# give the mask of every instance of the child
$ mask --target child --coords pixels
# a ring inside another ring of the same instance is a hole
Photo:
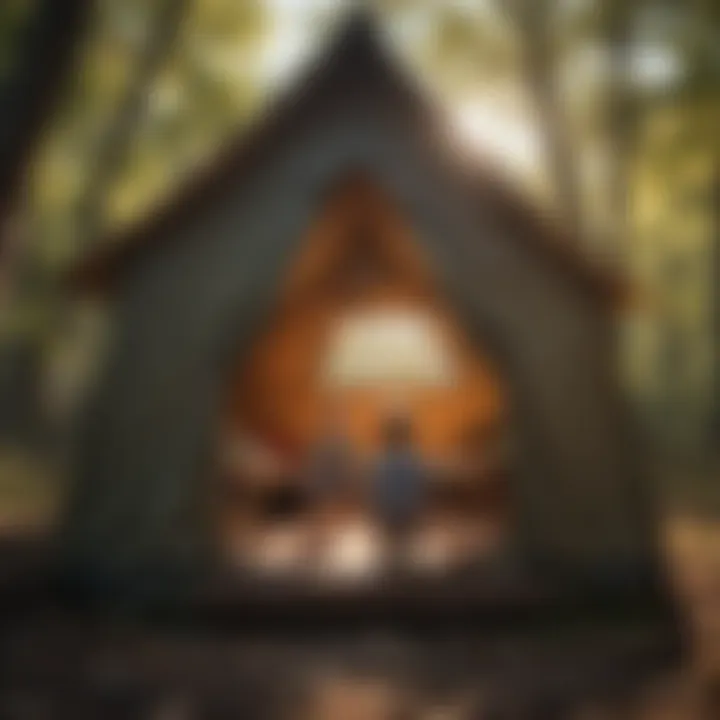
[[[383,451],[375,470],[374,489],[376,512],[386,536],[391,564],[395,565],[405,551],[408,539],[414,529],[425,502],[426,486],[426,470],[413,445],[412,425],[408,417],[396,416],[387,420],[383,429]]]

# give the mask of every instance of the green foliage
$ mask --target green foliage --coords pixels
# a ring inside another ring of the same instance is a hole
[[[447,9],[439,14],[432,24],[433,29],[428,50],[429,62],[443,69],[460,89],[467,91],[473,82],[509,82],[517,68],[517,60],[510,34],[501,17],[493,15],[489,10],[482,14],[470,6]]]
[[[173,187],[198,159],[214,149],[234,126],[242,123],[256,103],[257,90],[252,57],[268,27],[261,2],[225,0],[196,0],[171,56],[151,89],[148,103],[120,177],[106,202],[111,214],[105,219],[109,228],[118,223],[132,221]],[[75,92],[68,99],[37,159],[27,212],[34,239],[33,246],[38,261],[51,269],[65,266],[75,253],[73,209],[93,178],[87,176],[91,158],[132,77],[133,63],[141,50],[158,0],[100,0]]]
[[[138,133],[134,149],[112,203],[112,221],[126,222],[136,217],[199,162],[214,152],[232,130],[244,121],[256,105],[258,90],[253,72],[253,59],[266,28],[261,6],[251,2],[240,4],[227,0],[205,0],[196,4],[173,54],[153,90],[148,114]]]

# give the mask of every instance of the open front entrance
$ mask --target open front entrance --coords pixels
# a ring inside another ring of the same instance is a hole
[[[261,336],[230,377],[218,448],[218,527],[222,552],[233,564],[271,573],[307,573],[338,579],[370,577],[392,564],[436,574],[473,564],[491,555],[503,541],[509,520],[508,478],[511,471],[506,388],[500,371],[473,343],[439,291],[432,269],[400,211],[369,181],[356,178],[339,186],[330,196],[288,273],[278,302]],[[413,497],[414,508],[400,530],[385,523],[385,507],[393,498],[396,471],[383,472],[398,433],[406,436],[402,455],[412,456],[417,478],[398,493]]]

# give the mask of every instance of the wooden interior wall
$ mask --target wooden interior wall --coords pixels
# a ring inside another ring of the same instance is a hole
[[[443,300],[433,278],[432,269],[401,212],[384,193],[365,178],[345,180],[329,194],[318,217],[307,232],[296,260],[290,264],[270,323],[249,354],[240,361],[230,383],[226,422],[232,427],[247,428],[292,450],[302,450],[322,426],[329,402],[336,402],[338,395],[331,396],[320,380],[329,339],[337,322],[347,313],[374,308],[409,308],[427,313],[437,322],[456,367],[456,382],[450,387],[423,388],[402,396],[403,405],[413,413],[417,439],[426,452],[440,455],[451,449],[472,426],[500,423],[504,407],[504,392],[498,372],[468,339],[461,325]],[[351,433],[358,446],[370,452],[377,445],[378,429],[392,399],[384,389],[344,389],[340,400],[346,410]]]

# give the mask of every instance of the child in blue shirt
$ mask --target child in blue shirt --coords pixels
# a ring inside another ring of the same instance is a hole
[[[375,468],[373,488],[375,512],[385,533],[393,561],[397,561],[398,555],[405,550],[405,546],[424,508],[426,496],[427,474],[424,464],[414,448],[412,426],[410,419],[404,416],[396,416],[387,420],[383,429],[383,450]]]

